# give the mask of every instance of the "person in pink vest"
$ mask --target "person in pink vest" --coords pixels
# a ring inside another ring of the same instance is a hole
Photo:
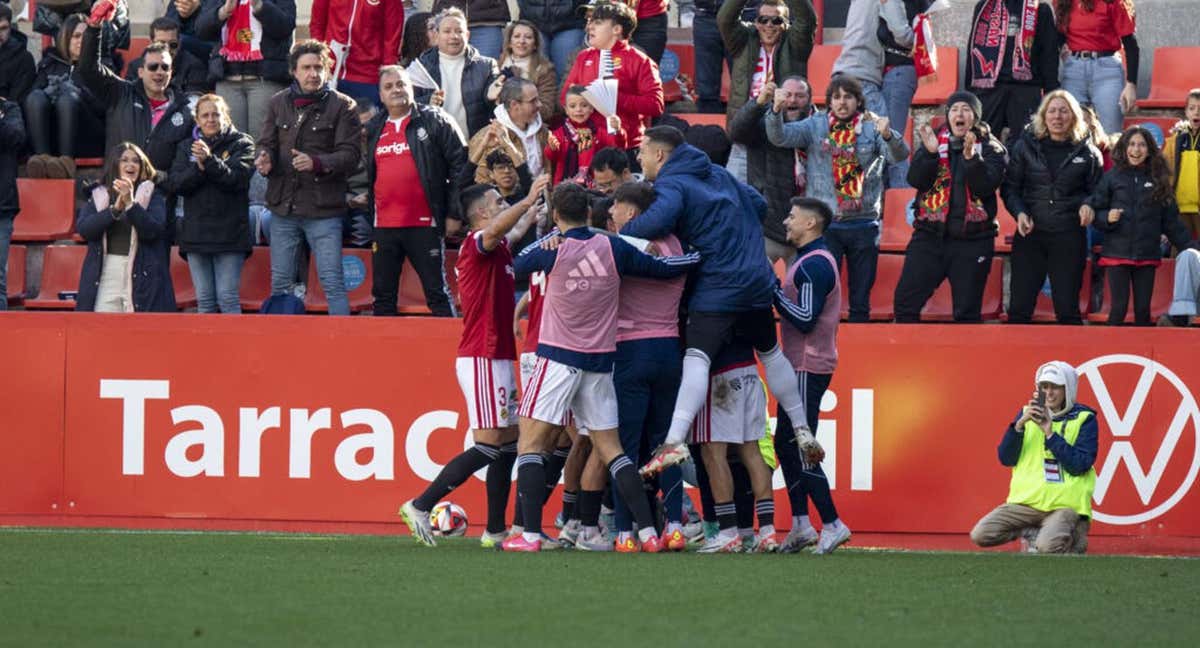
[[[541,550],[542,512],[545,495],[545,469],[541,452],[548,449],[557,427],[563,425],[569,409],[581,432],[587,429],[594,452],[607,467],[614,486],[630,506],[638,526],[642,552],[660,552],[661,544],[636,466],[622,450],[618,432],[618,409],[613,377],[622,275],[669,279],[682,275],[700,262],[699,254],[658,258],[642,253],[622,239],[589,230],[589,196],[586,190],[572,182],[557,186],[551,200],[553,217],[561,236],[552,235],[557,245],[533,245],[525,249],[513,264],[519,277],[542,271],[547,273],[537,362],[520,404],[517,487],[524,519],[523,532],[504,541],[503,550],[534,552]]]
[[[833,220],[833,213],[827,204],[815,198],[799,197],[792,200],[792,208],[785,225],[789,241],[798,248],[796,257],[775,297],[776,308],[785,322],[781,324],[782,348],[796,371],[809,429],[817,431],[820,402],[830,383],[838,359],[836,338],[841,308],[841,292],[838,265],[826,245],[822,234]],[[794,525],[780,548],[780,552],[793,553],[815,542],[818,555],[830,553],[850,539],[851,531],[840,519],[832,499],[829,483],[820,463],[808,463],[802,459],[798,448],[787,435],[776,434],[775,448],[787,484]],[[808,519],[806,498],[812,500],[822,520],[820,539]],[[787,430],[792,425],[787,412],[780,407],[777,411],[777,429]]]

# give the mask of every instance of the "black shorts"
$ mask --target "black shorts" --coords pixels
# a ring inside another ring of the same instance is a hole
[[[686,325],[686,345],[688,349],[696,349],[705,353],[711,361],[715,361],[722,350],[736,338],[740,338],[751,344],[757,352],[762,353],[769,351],[777,345],[776,322],[772,308],[733,313],[695,312],[689,313]]]

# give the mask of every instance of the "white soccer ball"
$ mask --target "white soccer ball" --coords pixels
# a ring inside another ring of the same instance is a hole
[[[465,535],[468,525],[468,516],[463,508],[449,501],[443,501],[436,504],[430,512],[430,521],[434,535],[448,537]]]

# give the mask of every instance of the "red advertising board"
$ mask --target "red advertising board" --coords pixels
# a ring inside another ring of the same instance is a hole
[[[235,522],[275,522],[316,527],[393,524],[398,504],[420,491],[444,464],[469,442],[465,411],[452,369],[460,326],[456,320],[174,315],[109,316],[90,314],[7,313],[0,320],[9,360],[0,380],[0,516],[46,516],[46,524],[88,524],[88,519],[124,518],[131,527],[182,518],[244,528]],[[1048,359],[1060,359],[1082,368],[1078,401],[1096,408],[1101,430],[1094,534],[1200,536],[1200,497],[1193,486],[1200,467],[1200,417],[1193,386],[1200,385],[1200,354],[1193,331],[1059,327],[847,325],[841,329],[841,363],[823,404],[818,434],[829,453],[826,464],[840,511],[856,531],[932,533],[966,531],[1007,493],[1008,470],[995,459],[1001,432],[1033,389],[1033,370]],[[474,478],[452,497],[481,523],[485,509],[483,481]]]

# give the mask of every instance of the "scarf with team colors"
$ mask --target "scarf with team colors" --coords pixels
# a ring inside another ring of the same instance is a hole
[[[969,63],[972,67],[972,86],[978,88],[992,88],[996,84],[1005,54],[1010,16],[1005,0],[988,0],[981,10],[973,28]],[[1012,68],[1013,79],[1017,81],[1030,81],[1033,77],[1030,59],[1036,23],[1038,0],[1024,0],[1018,34],[1014,41]]]
[[[948,217],[951,188],[952,184],[949,157],[949,129],[943,128],[938,135],[938,150],[939,162],[938,171],[932,188],[924,194],[918,204],[917,219],[939,222],[945,222]],[[980,222],[989,218],[981,202],[972,196],[969,187],[964,183],[966,194],[966,212],[964,216],[966,222]],[[976,142],[974,155],[982,155],[982,145]]]
[[[839,213],[858,211],[862,206],[862,198],[864,183],[864,172],[856,154],[856,143],[861,130],[863,114],[858,112],[850,121],[841,122],[831,112],[828,117],[829,123],[829,131],[824,147],[832,156],[834,186]]]
[[[236,62],[258,61],[264,59],[261,50],[261,41],[263,32],[261,23],[252,13],[252,0],[240,0],[222,29],[222,47],[219,54],[227,61]]]

